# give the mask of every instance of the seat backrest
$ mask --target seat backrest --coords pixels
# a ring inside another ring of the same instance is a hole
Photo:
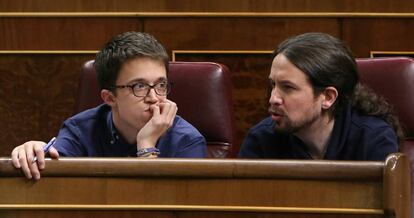
[[[370,87],[378,93],[383,96],[394,106],[398,116],[400,119],[406,131],[407,140],[414,140],[414,61],[412,58],[404,57],[390,57],[388,58],[365,58],[357,59],[358,70],[359,70],[360,81]]]
[[[412,58],[404,57],[390,57],[386,58],[367,58],[357,59],[357,63],[361,82],[371,88],[384,97],[394,106],[398,116],[405,130],[406,136],[402,152],[409,156],[411,168],[411,186],[414,187],[414,104],[414,61]],[[412,188],[411,201],[412,214],[414,214],[414,188]]]
[[[170,62],[169,67],[168,78],[173,84],[172,90],[168,98],[178,104],[178,114],[197,128],[206,139],[207,143],[207,156],[211,158],[220,158],[233,156],[237,151],[231,149],[237,149],[234,145],[235,135],[235,124],[231,89],[232,91],[232,87],[230,73],[227,67],[220,64],[209,62]],[[99,92],[94,65],[94,60],[85,63],[82,67],[78,91],[78,95],[75,107],[75,113],[94,107],[102,103]]]

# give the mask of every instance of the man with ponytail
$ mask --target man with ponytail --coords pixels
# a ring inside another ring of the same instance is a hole
[[[388,154],[397,152],[402,133],[398,120],[392,113],[392,107],[383,99],[367,88],[358,83],[358,75],[356,61],[348,48],[340,40],[327,34],[321,33],[308,33],[292,37],[282,42],[274,52],[272,65],[269,79],[271,90],[269,111],[270,115],[250,130],[241,148],[239,156],[243,158],[290,159],[366,160],[384,160]]]

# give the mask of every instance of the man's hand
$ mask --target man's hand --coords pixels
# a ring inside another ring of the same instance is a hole
[[[152,113],[152,117],[137,134],[137,149],[155,147],[157,141],[172,125],[178,109],[176,104],[169,100],[164,101],[166,102],[162,102],[156,105],[150,105],[150,109]]]
[[[12,161],[13,167],[20,168],[28,179],[33,178],[37,180],[40,179],[40,170],[45,169],[45,155],[43,149],[45,142],[37,141],[29,141],[14,148],[11,154]],[[51,147],[49,151],[50,156],[56,160],[59,156],[58,152],[55,148]],[[34,157],[38,157],[36,161],[34,161]]]

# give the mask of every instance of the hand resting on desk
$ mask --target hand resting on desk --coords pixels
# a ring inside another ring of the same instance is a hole
[[[37,180],[40,179],[40,171],[45,168],[45,154],[43,148],[46,143],[41,141],[29,141],[14,148],[11,154],[12,162],[14,167],[20,168],[28,179],[32,179],[33,178]],[[54,147],[50,147],[49,154],[51,158],[58,159],[59,155],[57,151]]]

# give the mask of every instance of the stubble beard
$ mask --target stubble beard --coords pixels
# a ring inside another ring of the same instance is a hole
[[[313,111],[310,115],[301,120],[299,120],[295,122],[291,120],[286,116],[282,118],[281,122],[273,121],[275,124],[274,128],[275,132],[283,134],[294,134],[311,126],[320,118],[321,114],[316,111]]]

